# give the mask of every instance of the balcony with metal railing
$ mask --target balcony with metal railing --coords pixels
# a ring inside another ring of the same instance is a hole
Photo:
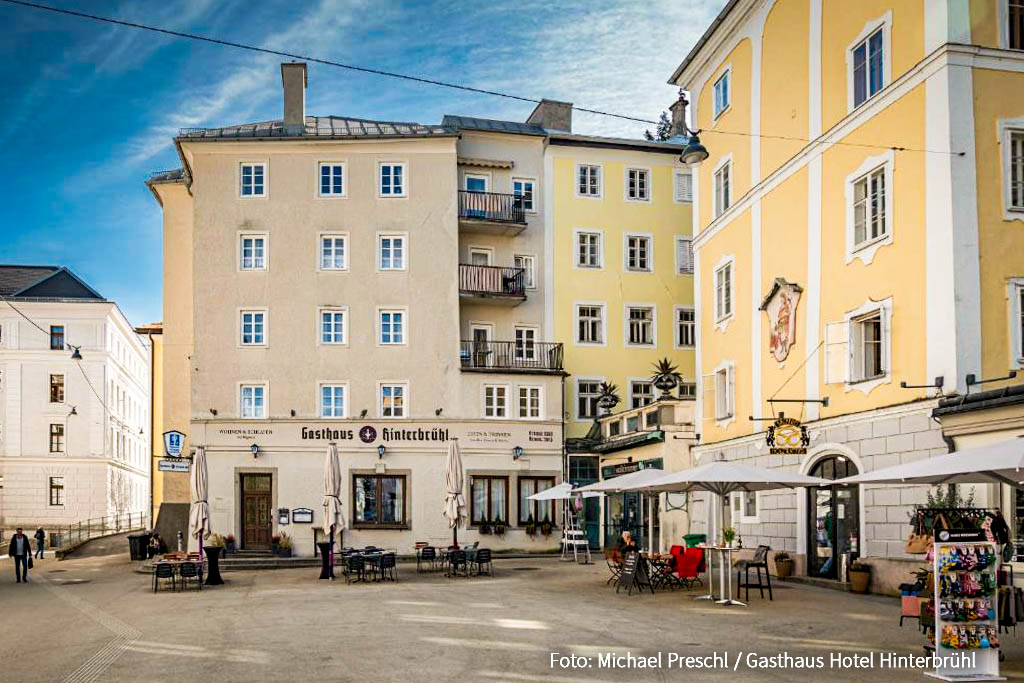
[[[460,343],[461,367],[463,371],[478,372],[512,372],[528,374],[558,374],[563,372],[563,345],[559,343],[524,340],[515,341],[465,340]]]
[[[527,226],[523,199],[519,195],[488,192],[460,190],[458,194],[459,220],[460,231],[467,233],[513,236],[520,234]]]
[[[465,264],[459,264],[459,291],[461,299],[498,305],[514,306],[526,301],[525,272],[523,268]]]

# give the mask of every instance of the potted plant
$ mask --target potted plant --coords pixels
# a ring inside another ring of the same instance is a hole
[[[537,524],[533,514],[531,513],[528,517],[525,527],[525,530],[528,536],[533,537],[537,534]]]
[[[723,528],[721,532],[722,540],[724,547],[731,547],[732,543],[736,536],[736,532],[735,528],[730,526]]]
[[[493,523],[493,530],[495,534],[499,536],[503,536],[506,528],[506,524],[500,517],[496,517]]]
[[[491,534],[491,528],[490,523],[485,516],[479,523],[479,532],[482,534]]]
[[[794,561],[787,552],[779,551],[774,554],[774,559],[777,578],[784,579],[792,576],[794,568]]]
[[[608,414],[619,403],[620,399],[618,395],[618,387],[614,383],[602,382],[599,389],[600,394],[596,404],[603,414]]]
[[[855,560],[850,567],[848,571],[850,586],[850,591],[856,593],[867,593],[870,582],[871,574],[871,566],[859,560]]]
[[[674,364],[666,357],[659,360],[653,364],[651,379],[655,387],[659,389],[661,393],[659,400],[671,398],[671,391],[682,382],[682,377],[678,370],[678,366]]]
[[[549,517],[545,515],[545,517],[541,524],[541,532],[545,537],[551,534],[553,529],[553,525]]]
[[[276,534],[272,534],[270,544],[271,552],[277,556],[280,542],[280,535]]]
[[[235,537],[232,532],[225,536],[225,540],[226,552],[229,554],[237,554],[238,551]]]
[[[208,537],[205,547],[203,548],[208,549],[216,548],[217,549],[218,557],[225,555],[225,544],[226,542],[224,536],[214,533]]]
[[[279,536],[278,547],[278,556],[284,558],[291,557],[292,553],[292,540],[288,534],[282,531]]]

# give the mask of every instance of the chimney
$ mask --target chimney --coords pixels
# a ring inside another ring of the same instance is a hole
[[[281,70],[284,104],[283,121],[286,134],[293,135],[300,135],[304,134],[305,116],[305,94],[307,83],[307,65],[302,62],[281,63]]]
[[[679,98],[670,107],[672,115],[670,134],[669,138],[682,137],[689,137],[689,130],[686,121],[686,111],[688,104],[684,94],[680,91]]]
[[[527,119],[526,123],[538,125],[548,130],[571,133],[572,104],[546,99],[542,99]]]

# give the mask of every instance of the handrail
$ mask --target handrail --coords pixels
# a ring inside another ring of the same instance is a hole
[[[459,292],[469,294],[500,296],[525,297],[525,268],[464,264],[459,264]]]
[[[68,525],[64,525],[53,528],[49,531],[49,547],[59,550],[68,548],[93,538],[149,528],[149,517],[147,512],[135,512],[125,514],[96,518],[92,518]]]
[[[459,217],[465,219],[509,223],[526,223],[525,211],[522,197],[518,195],[488,192],[480,192],[464,190],[459,190],[458,194],[459,204]]]
[[[480,370],[495,369],[561,371],[563,366],[563,344],[553,342],[540,342],[524,340],[514,341],[485,341],[463,340],[460,344],[461,367]]]

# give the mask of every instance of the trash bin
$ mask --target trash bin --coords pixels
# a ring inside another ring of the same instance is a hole
[[[702,543],[706,543],[707,538],[707,534],[701,533],[692,533],[683,535],[685,544],[688,548],[692,548]]]
[[[143,561],[147,559],[147,553],[149,542],[151,538],[151,534],[148,533],[136,534],[128,536],[131,561]]]

